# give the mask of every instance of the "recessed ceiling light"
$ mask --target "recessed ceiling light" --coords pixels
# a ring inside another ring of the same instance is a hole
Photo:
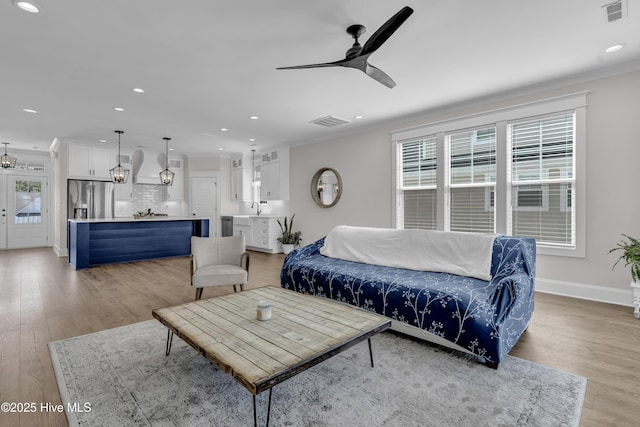
[[[100,139],[99,142],[101,143],[105,143],[108,141],[104,139]]]
[[[136,93],[144,93],[145,91],[144,89],[136,87],[130,89],[132,90],[132,91]]]
[[[124,111],[124,108],[120,107],[115,107],[113,108],[115,111],[122,112]]]
[[[169,148],[169,151],[173,151],[176,149],[173,148]]]
[[[220,131],[225,132],[229,131],[228,130],[227,128],[221,128]]]
[[[257,120],[260,118],[257,116],[250,116],[249,118],[252,120]]]
[[[354,119],[360,120],[358,119],[363,119],[363,116],[361,115],[357,115],[353,117],[355,118]]]
[[[23,111],[26,112],[34,114],[36,114],[39,112],[37,111],[32,109],[24,108]]]
[[[255,138],[250,138],[249,140],[250,142],[254,142],[255,140]]]
[[[225,149],[221,147],[217,149],[220,151],[223,151]]]
[[[624,43],[619,43],[621,44],[615,44],[608,47],[605,50],[606,53],[611,53],[616,52],[622,49],[626,46]]]
[[[13,0],[14,5],[21,9],[22,10],[31,13],[37,13],[41,12],[41,8],[37,5],[34,3],[26,1],[18,0]]]

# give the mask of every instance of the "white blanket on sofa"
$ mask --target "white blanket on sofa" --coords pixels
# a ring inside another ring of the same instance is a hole
[[[473,277],[488,281],[490,277],[493,244],[496,234],[484,234],[419,230],[407,230],[346,226],[336,226],[328,234],[320,251],[323,256],[364,263],[416,270],[451,273],[457,275]]]

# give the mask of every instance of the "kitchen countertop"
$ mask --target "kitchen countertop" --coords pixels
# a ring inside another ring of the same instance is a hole
[[[237,218],[282,218],[285,216],[283,215],[279,215],[263,214],[259,215],[253,214],[249,214],[251,215],[228,215]]]
[[[142,218],[137,219],[129,217],[125,217],[102,219],[68,219],[69,222],[82,223],[94,223],[117,222],[135,222],[146,221],[144,222],[153,221],[180,221],[201,220],[205,219],[208,220],[211,218],[205,217],[182,217],[160,216],[156,216],[152,217],[148,217]]]

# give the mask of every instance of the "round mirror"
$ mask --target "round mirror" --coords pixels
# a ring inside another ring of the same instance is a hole
[[[342,191],[342,181],[338,172],[331,168],[321,168],[316,172],[311,181],[311,190],[312,198],[319,207],[327,208],[334,206],[340,199]]]

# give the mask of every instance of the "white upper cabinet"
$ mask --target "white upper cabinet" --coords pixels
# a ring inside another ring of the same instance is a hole
[[[115,151],[101,148],[69,145],[68,177],[73,178],[97,180],[111,180],[109,170],[116,166],[116,156]]]
[[[248,155],[244,155],[232,157],[230,160],[231,165],[230,180],[230,199],[238,201],[248,201],[252,200],[252,159],[250,154]]]
[[[289,200],[289,151],[288,147],[279,147],[281,148],[271,150],[261,153],[260,176],[261,185],[260,188],[260,196],[261,200]]]

